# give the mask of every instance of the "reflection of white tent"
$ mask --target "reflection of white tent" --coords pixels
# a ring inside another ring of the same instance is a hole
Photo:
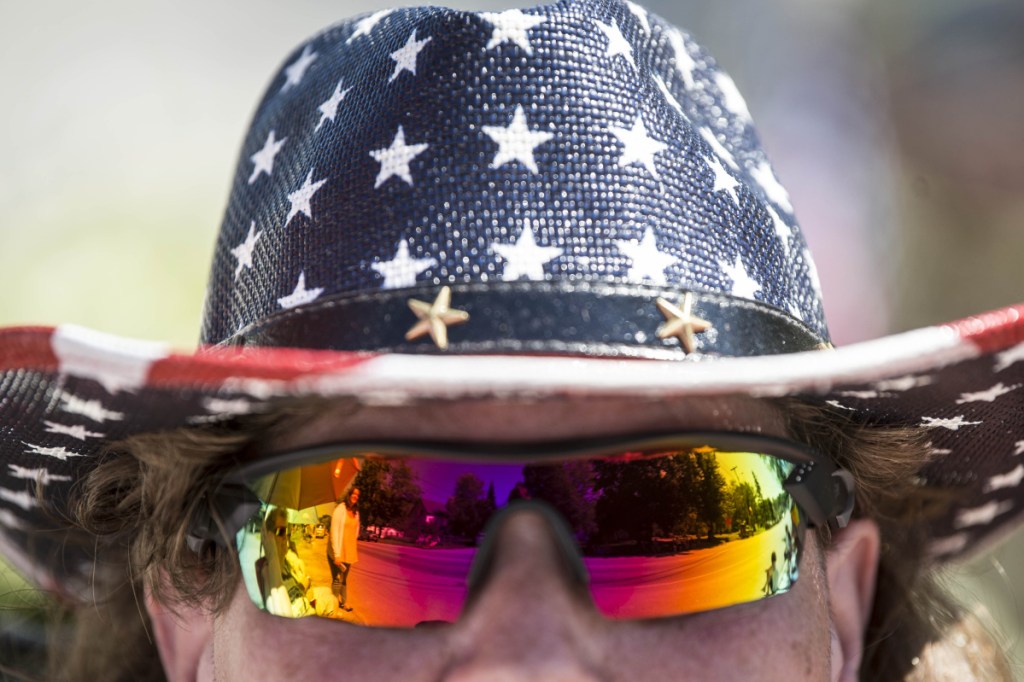
[[[258,480],[254,488],[257,495],[267,503],[303,512],[310,508],[323,505],[334,505],[340,496],[348,489],[361,467],[361,461],[356,458],[345,458],[301,467],[270,475]],[[330,512],[314,511],[320,515]]]
[[[311,525],[316,525],[319,521],[319,517],[317,513],[317,507],[313,506],[300,510],[288,509],[288,523],[292,524]]]

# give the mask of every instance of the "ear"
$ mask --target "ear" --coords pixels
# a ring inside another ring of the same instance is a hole
[[[158,600],[147,585],[145,591],[145,604],[153,626],[155,640],[168,682],[191,681],[196,680],[200,666],[209,656],[209,648],[212,643],[212,613],[204,608],[177,602],[170,606]]]
[[[851,520],[846,528],[836,534],[827,552],[826,563],[832,621],[832,663],[833,679],[842,682],[857,682],[864,642],[864,632],[872,610],[880,547],[879,527],[873,521],[865,519]]]

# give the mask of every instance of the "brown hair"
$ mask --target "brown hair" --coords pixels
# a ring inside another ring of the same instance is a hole
[[[53,648],[51,679],[162,680],[163,675],[155,645],[148,636],[148,619],[140,603],[144,584],[164,603],[178,601],[217,611],[225,606],[239,578],[237,564],[220,551],[198,556],[185,545],[189,522],[228,467],[249,456],[249,447],[322,412],[323,401],[307,399],[275,410],[272,414],[249,416],[226,423],[134,437],[111,448],[81,487],[72,513],[79,526],[109,546],[125,547],[123,572],[112,580],[109,600],[82,609],[75,617],[76,636]],[[879,522],[883,542],[874,607],[866,635],[861,679],[883,682],[900,680],[943,679],[932,663],[943,657],[924,653],[942,650],[942,635],[961,618],[957,607],[939,588],[926,559],[926,540],[918,522],[950,499],[949,493],[934,493],[917,484],[916,474],[928,460],[928,449],[917,429],[887,428],[855,423],[848,415],[828,407],[787,399],[779,401],[793,437],[825,452],[853,473],[858,485],[858,512]],[[1012,679],[1004,660],[992,646],[970,650],[960,647],[954,653],[984,679]],[[110,624],[122,624],[127,631],[120,637],[110,637]],[[973,629],[970,636],[983,642],[985,633]],[[158,570],[167,578],[159,581]]]

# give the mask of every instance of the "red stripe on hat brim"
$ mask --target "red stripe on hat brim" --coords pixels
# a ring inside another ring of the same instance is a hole
[[[0,329],[0,370],[17,369],[48,371],[55,369],[58,365],[58,360],[50,344],[50,339],[54,331],[54,327],[34,326],[25,326]]]
[[[175,353],[154,361],[148,371],[146,384],[150,386],[175,387],[219,384],[228,379],[241,377],[254,379],[287,380],[307,375],[343,371],[364,363],[378,354],[365,352],[347,352],[283,348],[240,348],[211,346],[198,349],[194,354]],[[57,328],[41,326],[24,326],[0,329],[0,370],[23,370],[55,373],[60,371],[60,362],[51,342]]]
[[[944,325],[955,330],[962,338],[969,341],[976,346],[985,354],[996,352],[1024,342],[1024,303],[1022,303],[961,319]]]
[[[147,384],[153,386],[175,386],[214,383],[218,384],[228,379],[241,378],[276,380],[288,380],[307,375],[345,371],[376,357],[375,353],[278,348],[237,348],[209,346],[200,349],[193,355],[172,355],[154,362],[149,372]]]

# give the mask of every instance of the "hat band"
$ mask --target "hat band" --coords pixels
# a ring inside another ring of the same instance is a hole
[[[647,285],[617,285],[576,282],[553,283],[524,281],[463,284],[375,291],[371,293],[329,297],[292,310],[281,311],[239,331],[223,344],[398,353],[533,353],[676,359],[689,355],[756,356],[815,350],[826,341],[789,315],[765,304],[727,295]]]

